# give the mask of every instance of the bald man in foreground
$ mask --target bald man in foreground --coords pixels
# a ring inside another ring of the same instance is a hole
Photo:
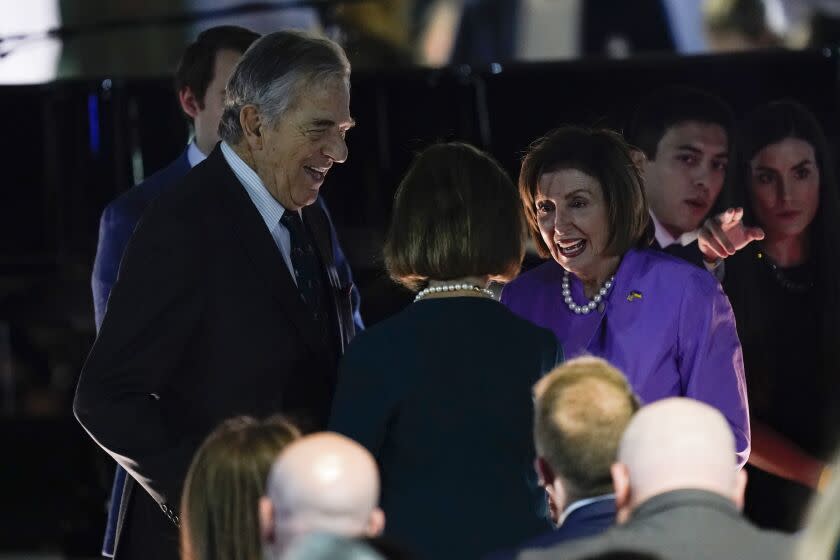
[[[616,499],[618,526],[599,536],[571,542],[548,549],[525,551],[518,557],[523,560],[559,559],[572,560],[619,550],[649,553],[664,558],[682,558],[694,560],[719,560],[725,558],[744,560],[789,560],[792,556],[792,537],[782,533],[759,530],[740,515],[747,475],[736,468],[733,458],[735,442],[727,422],[717,410],[705,404],[687,398],[670,398],[643,407],[630,422],[619,444],[618,461],[611,467]]]
[[[292,540],[299,536],[317,532],[349,537],[379,535],[384,527],[385,517],[379,506],[379,477],[376,463],[372,455],[355,441],[335,433],[321,432],[304,437],[287,446],[277,458],[269,475],[266,494],[260,501],[260,520],[264,549],[268,558],[280,558]]]

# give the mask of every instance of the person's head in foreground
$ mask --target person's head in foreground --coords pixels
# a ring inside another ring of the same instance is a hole
[[[615,461],[620,438],[632,417],[639,407],[639,402],[623,374],[604,360],[596,357],[581,357],[569,361],[558,367],[541,379],[534,387],[535,402],[534,435],[537,453],[536,468],[548,496],[552,520],[557,524],[562,523],[563,511],[575,501],[612,494],[611,467]]]
[[[270,471],[265,495],[260,499],[259,508],[261,532],[265,549],[270,556],[277,559],[294,537],[315,532],[323,532],[349,537],[377,535],[382,532],[385,522],[384,514],[378,506],[379,494],[379,477],[376,462],[366,449],[354,441],[336,433],[320,432],[302,438],[285,448],[275,461]]]
[[[707,491],[726,497],[741,510],[746,482],[746,472],[737,469],[734,459],[735,443],[731,429],[722,414],[713,407],[692,399],[674,397],[655,402],[640,409],[630,422],[621,439],[617,461],[612,468],[612,473],[619,523],[627,521],[634,510],[651,498],[670,491],[691,489]]]
[[[243,416],[227,420],[207,437],[196,453],[187,474],[181,504],[181,520],[180,535],[183,560],[221,560],[235,558],[246,560],[257,560],[261,558],[260,530],[257,509],[260,497],[264,494],[266,477],[273,462],[280,450],[301,435],[295,427],[281,418],[274,417],[264,420]]]

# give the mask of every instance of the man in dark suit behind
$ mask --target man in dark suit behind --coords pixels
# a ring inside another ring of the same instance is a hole
[[[349,112],[349,63],[342,49],[333,42],[298,32],[277,32],[259,39],[239,62],[228,85],[220,130],[222,142],[177,184],[152,201],[128,244],[98,337],[81,374],[74,404],[75,415],[97,443],[116,459],[146,491],[133,493],[121,533],[118,558],[177,558],[177,511],[184,476],[196,446],[222,419],[245,413],[260,416],[282,412],[305,428],[323,428],[329,411],[338,357],[354,333],[349,286],[341,282],[335,269],[328,217],[315,201],[329,167],[347,159],[346,132],[354,124]]]
[[[592,357],[581,357],[569,361],[550,372],[535,385],[534,437],[538,456],[535,465],[549,502],[549,510],[556,529],[525,542],[519,549],[546,548],[569,540],[600,534],[615,523],[616,506],[610,478],[610,468],[616,457],[619,441],[632,416],[640,405],[624,375],[603,359]],[[517,551],[504,551],[491,556],[487,560],[514,559]]]
[[[247,29],[235,26],[220,26],[204,30],[184,51],[174,77],[174,85],[180,107],[193,126],[194,137],[178,158],[134,187],[122,194],[106,206],[101,217],[99,239],[92,277],[95,315],[97,328],[101,325],[110,291],[116,280],[119,264],[129,239],[138,221],[149,204],[167,188],[178,182],[190,169],[205,159],[219,140],[218,127],[223,107],[225,86],[237,61],[259,35]]]
[[[784,560],[792,557],[793,537],[782,533],[761,530],[742,517],[739,510],[743,503],[746,473],[737,469],[732,457],[735,446],[732,431],[719,411],[702,402],[676,397],[662,400],[642,408],[630,422],[621,439],[617,461],[611,468],[616,500],[618,525],[597,536],[572,541],[546,549],[526,550],[517,557],[521,560],[536,560],[560,558],[567,560],[590,558],[613,551],[626,551],[651,554],[663,558],[689,558],[697,560],[718,560],[722,558],[737,558],[743,560]]]

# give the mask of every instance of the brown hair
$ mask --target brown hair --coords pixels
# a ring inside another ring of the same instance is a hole
[[[518,273],[524,255],[525,223],[514,185],[499,164],[489,155],[467,144],[459,143],[445,143],[431,146],[418,155],[397,190],[388,236],[384,250],[386,267],[393,279],[414,290],[421,288],[429,279],[446,280],[471,276],[489,276],[495,280],[508,281]]]
[[[534,435],[537,452],[561,478],[571,501],[612,492],[610,468],[616,458],[620,439],[632,416],[639,409],[639,402],[623,374],[603,359],[586,356],[566,362],[552,371],[534,385],[535,405]]]
[[[222,50],[230,50],[241,53],[245,52],[260,35],[250,30],[237,26],[225,25],[210,28],[200,33],[194,42],[187,47],[175,72],[174,79],[174,86],[176,94],[189,87],[197,99],[199,108],[203,109],[205,96],[208,86],[214,78],[214,70],[217,53]]]
[[[550,253],[541,236],[536,212],[535,199],[540,178],[545,174],[564,169],[575,169],[593,177],[600,183],[604,198],[610,230],[605,251],[605,255],[620,256],[633,247],[647,247],[654,237],[640,173],[632,158],[629,146],[617,132],[603,129],[590,129],[572,126],[563,126],[552,131],[532,144],[523,159],[519,179],[519,190],[521,199],[538,252],[544,258],[550,257]]]
[[[296,427],[280,417],[275,416],[262,421],[246,416],[240,416],[225,421],[205,439],[194,456],[186,478],[181,501],[181,536],[182,560],[261,560],[258,512],[258,500],[264,493],[270,467],[281,450],[301,435]]]

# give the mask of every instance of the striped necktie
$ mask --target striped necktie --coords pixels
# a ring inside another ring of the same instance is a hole
[[[323,321],[323,291],[320,259],[311,240],[310,236],[300,217],[297,212],[285,211],[280,222],[290,232],[291,252],[291,261],[300,295],[318,322]]]

